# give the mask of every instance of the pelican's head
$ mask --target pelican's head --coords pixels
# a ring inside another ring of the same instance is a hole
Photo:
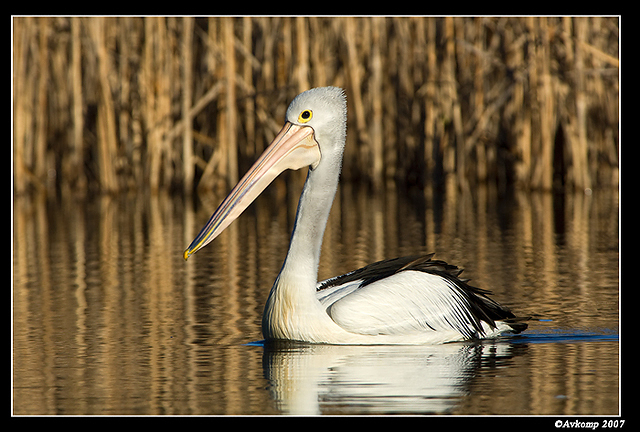
[[[347,112],[346,97],[342,89],[335,87],[323,87],[312,89],[304,92],[295,97],[288,107],[285,118],[288,123],[302,127],[309,127],[313,129],[315,138],[321,149],[322,153],[338,150],[342,153],[346,137],[346,130]]]
[[[285,125],[264,152],[220,205],[200,232],[184,252],[184,260],[212,241],[251,204],[268,185],[281,173],[287,169],[298,169],[308,166],[312,169],[316,169],[320,166],[334,167],[339,172],[346,136],[346,97],[342,89],[334,87],[323,87],[309,90],[297,95],[287,109]]]

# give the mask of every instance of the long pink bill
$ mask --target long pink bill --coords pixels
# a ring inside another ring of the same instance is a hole
[[[265,151],[223,201],[200,232],[185,251],[183,256],[185,260],[191,255],[211,242],[241,214],[280,173],[287,169],[298,169],[308,166],[315,168],[319,162],[321,157],[320,148],[314,137],[312,128],[307,126],[300,126],[287,122]]]

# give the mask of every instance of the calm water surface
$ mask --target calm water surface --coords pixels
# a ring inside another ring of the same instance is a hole
[[[452,190],[439,197],[421,192],[388,191],[377,195],[342,184],[325,235],[319,278],[329,278],[377,260],[408,254],[436,252],[436,257],[463,267],[476,286],[492,289],[495,298],[520,314],[534,316],[529,329],[519,336],[492,341],[411,347],[367,347],[317,346],[301,344],[262,345],[260,327],[263,304],[285,256],[299,191],[289,192],[278,182],[212,244],[184,263],[181,254],[223,197],[203,196],[195,205],[173,196],[96,197],[88,200],[15,198],[13,212],[13,414],[128,414],[495,414],[610,415],[619,414],[619,293],[618,192],[608,190],[564,195],[515,193],[501,198],[491,189],[479,189],[468,195]]]

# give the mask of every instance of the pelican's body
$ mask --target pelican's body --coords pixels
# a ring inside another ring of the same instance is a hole
[[[266,340],[279,339],[334,344],[408,344],[439,343],[495,336],[507,331],[518,332],[527,327],[509,311],[487,297],[488,292],[470,286],[457,277],[461,270],[442,261],[431,260],[431,256],[402,258],[379,262],[347,274],[318,283],[317,275],[322,239],[338,183],[346,137],[346,99],[342,90],[334,87],[311,89],[297,96],[287,110],[285,126],[265,152],[222,203],[184,254],[185,259],[210,242],[232,222],[281,171],[309,166],[309,171],[300,199],[290,245],[285,261],[267,299],[262,322],[263,334]]]

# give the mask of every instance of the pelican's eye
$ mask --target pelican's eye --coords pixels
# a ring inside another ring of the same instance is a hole
[[[307,109],[308,110],[303,110],[300,114],[298,118],[298,121],[301,123],[305,123],[311,120],[311,119],[313,115],[312,111]]]

